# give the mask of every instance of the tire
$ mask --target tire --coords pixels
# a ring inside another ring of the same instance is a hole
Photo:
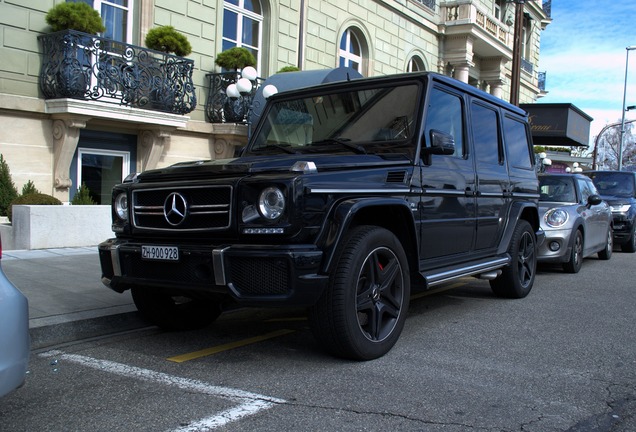
[[[206,327],[216,320],[221,313],[221,303],[217,301],[192,298],[183,296],[174,296],[163,290],[137,287],[131,289],[132,298],[142,317],[147,321],[165,330],[192,330]]]
[[[627,242],[623,243],[621,246],[621,250],[624,252],[632,253],[636,252],[636,220],[632,225],[632,229],[631,234]]]
[[[498,296],[506,298],[522,298],[527,296],[532,288],[536,274],[537,260],[537,252],[536,237],[531,225],[525,220],[519,220],[516,226],[508,248],[508,252],[511,257],[511,262],[509,266],[503,268],[500,276],[490,282],[491,289]]]
[[[570,256],[568,261],[563,264],[563,268],[566,272],[571,273],[578,273],[582,267],[583,259],[583,236],[581,231],[577,229],[574,234],[574,238],[572,244]]]
[[[356,360],[369,360],[378,358],[387,353],[397,341],[402,331],[409,305],[410,289],[409,267],[403,247],[394,234],[383,228],[371,226],[362,226],[354,229],[345,239],[336,253],[335,266],[327,288],[317,303],[310,311],[310,325],[313,333],[318,341],[327,351],[336,356]]]
[[[613,251],[613,228],[610,226],[608,229],[607,240],[604,249],[597,253],[600,260],[608,260],[611,258]]]

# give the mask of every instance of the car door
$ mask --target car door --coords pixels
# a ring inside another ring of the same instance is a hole
[[[420,253],[423,268],[437,266],[461,260],[461,255],[468,255],[472,249],[475,230],[475,176],[473,162],[467,151],[464,100],[461,94],[438,84],[432,87],[426,99],[427,103],[424,129],[423,146],[430,146],[432,133],[442,133],[453,138],[455,143],[455,153],[451,155],[431,155],[426,164],[422,162],[419,172],[422,194],[418,210],[419,231],[421,236]]]
[[[497,246],[502,232],[509,200],[510,183],[507,168],[504,163],[504,157],[502,144],[499,111],[494,106],[478,100],[472,100],[470,106],[470,121],[474,156],[476,167],[476,225],[475,250],[486,250]]]
[[[584,248],[597,250],[602,245],[604,245],[607,238],[607,230],[611,216],[607,203],[603,201],[600,204],[589,206],[588,201],[589,197],[593,195],[598,195],[598,192],[589,178],[576,178],[580,195],[580,201],[583,206],[583,210],[586,227],[585,230]]]

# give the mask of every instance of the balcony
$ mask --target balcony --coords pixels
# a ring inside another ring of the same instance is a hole
[[[194,110],[197,102],[192,77],[195,62],[189,59],[71,30],[38,36],[43,48],[43,55],[40,76],[40,88],[46,100],[67,98],[88,101],[97,101],[115,104],[121,106],[157,111],[172,114],[184,115]]]

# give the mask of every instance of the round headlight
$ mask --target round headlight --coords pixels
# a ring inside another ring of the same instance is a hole
[[[279,189],[275,187],[268,187],[260,193],[258,205],[259,211],[263,217],[269,220],[274,220],[278,218],[283,214],[285,207],[285,198],[283,192]]]
[[[124,220],[128,220],[128,202],[126,193],[121,193],[116,196],[114,203],[114,208],[117,215],[120,219]]]
[[[561,227],[567,223],[568,219],[568,213],[561,209],[552,209],[545,213],[545,221],[548,226],[555,228]]]

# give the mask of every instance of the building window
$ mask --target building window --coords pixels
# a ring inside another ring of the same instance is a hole
[[[261,54],[263,14],[261,5],[258,1],[252,0],[226,0],[224,4],[222,50],[224,51],[233,47],[242,47],[251,51],[257,61],[257,69],[260,70],[261,62]]]
[[[494,11],[493,11],[495,18],[502,22],[505,22],[505,4],[506,0],[495,0],[494,5]]]
[[[349,28],[343,34],[340,41],[339,62],[340,67],[350,67],[362,73],[362,46],[358,37],[355,33],[353,29]]]
[[[102,34],[105,38],[125,43],[131,43],[132,39],[132,20],[130,19],[133,8],[133,0],[78,0],[88,4],[99,12],[107,31]]]
[[[424,64],[423,60],[418,56],[412,56],[407,65],[407,72],[417,72],[424,71],[426,70]]]
[[[77,176],[79,185],[85,184],[88,187],[91,198],[98,204],[110,204],[112,191],[114,186],[121,183],[130,170],[130,153],[118,151],[102,150],[78,148],[78,171]]]

